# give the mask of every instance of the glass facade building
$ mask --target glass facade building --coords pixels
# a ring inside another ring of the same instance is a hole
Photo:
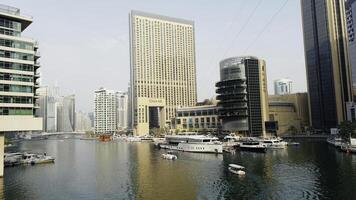
[[[302,12],[302,16],[304,39],[305,57],[309,97],[311,126],[316,129],[327,129],[336,127],[341,122],[346,119],[346,102],[352,101],[351,72],[348,55],[345,9],[345,1],[333,0],[301,0]]]

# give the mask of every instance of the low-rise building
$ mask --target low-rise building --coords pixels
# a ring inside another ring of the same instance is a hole
[[[175,120],[175,128],[177,132],[187,132],[214,133],[218,132],[219,128],[221,128],[221,123],[218,117],[218,107],[215,105],[202,105],[204,106],[199,106],[179,108],[178,107]]]

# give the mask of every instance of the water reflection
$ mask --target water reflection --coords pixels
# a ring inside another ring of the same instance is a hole
[[[12,199],[173,199],[315,199],[346,199],[356,196],[354,185],[356,185],[356,156],[342,153],[330,148],[323,142],[304,142],[298,147],[290,147],[284,150],[274,150],[262,153],[238,152],[234,155],[228,154],[223,155],[176,152],[178,159],[174,161],[161,159],[161,155],[166,150],[159,150],[149,143],[102,142],[60,138],[43,141],[28,141],[18,144],[19,150],[41,153],[45,152],[56,157],[56,164],[6,168],[4,180],[0,183],[1,198]],[[227,169],[230,162],[245,166],[247,175],[242,178],[231,174]],[[7,188],[4,192],[3,185]]]

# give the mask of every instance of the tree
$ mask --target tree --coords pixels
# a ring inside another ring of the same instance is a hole
[[[356,122],[344,121],[342,122],[341,122],[339,126],[340,134],[341,138],[346,141],[348,141],[351,135],[351,137],[356,137]]]

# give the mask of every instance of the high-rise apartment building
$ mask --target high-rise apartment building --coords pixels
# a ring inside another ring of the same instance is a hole
[[[94,118],[94,126],[95,134],[113,134],[116,132],[117,128],[117,97],[116,92],[104,88],[100,88],[100,89],[95,91],[95,100],[94,105],[95,103]]]
[[[131,11],[130,16],[130,51],[131,62],[130,95],[132,118],[132,127],[135,135],[141,135],[148,134],[151,127],[159,127],[163,128],[166,124],[170,124],[172,119],[175,117],[177,107],[181,106],[183,107],[194,106],[197,100],[196,87],[195,45],[194,32],[194,23],[191,21],[146,13],[138,11]]]
[[[347,42],[346,18],[345,13],[345,1],[341,0],[301,0],[305,55],[307,74],[308,89],[309,97],[311,126],[317,129],[327,129],[337,127],[338,124],[346,119],[346,102],[351,102],[353,99],[352,91],[351,70],[349,62]]]
[[[292,93],[292,82],[293,84],[292,80],[283,78],[284,79],[279,79],[274,81],[274,91],[275,95],[279,95],[290,94]]]
[[[266,68],[265,61],[254,57],[248,56],[246,57],[234,57],[225,59],[220,62],[220,82],[216,83],[217,91],[216,89],[217,94],[219,118],[222,120],[222,130],[226,131],[242,133],[251,136],[261,136],[266,134],[265,125],[265,121],[268,121],[268,96],[267,87]]]
[[[347,0],[346,5],[346,20],[348,33],[349,49],[349,55],[352,72],[352,79],[353,87],[356,88],[356,40],[355,36],[356,22],[356,0]]]
[[[127,92],[117,92],[117,117],[118,123],[117,121],[118,129],[122,130],[127,128],[128,124],[128,96]]]
[[[12,133],[38,131],[42,131],[42,119],[35,117],[35,110],[39,108],[36,102],[37,97],[36,90],[39,86],[38,80],[39,78],[39,67],[38,57],[39,59],[38,45],[35,40],[27,38],[21,36],[22,32],[32,23],[33,19],[22,15],[19,9],[7,6],[0,5],[0,176],[3,176],[4,133]]]

